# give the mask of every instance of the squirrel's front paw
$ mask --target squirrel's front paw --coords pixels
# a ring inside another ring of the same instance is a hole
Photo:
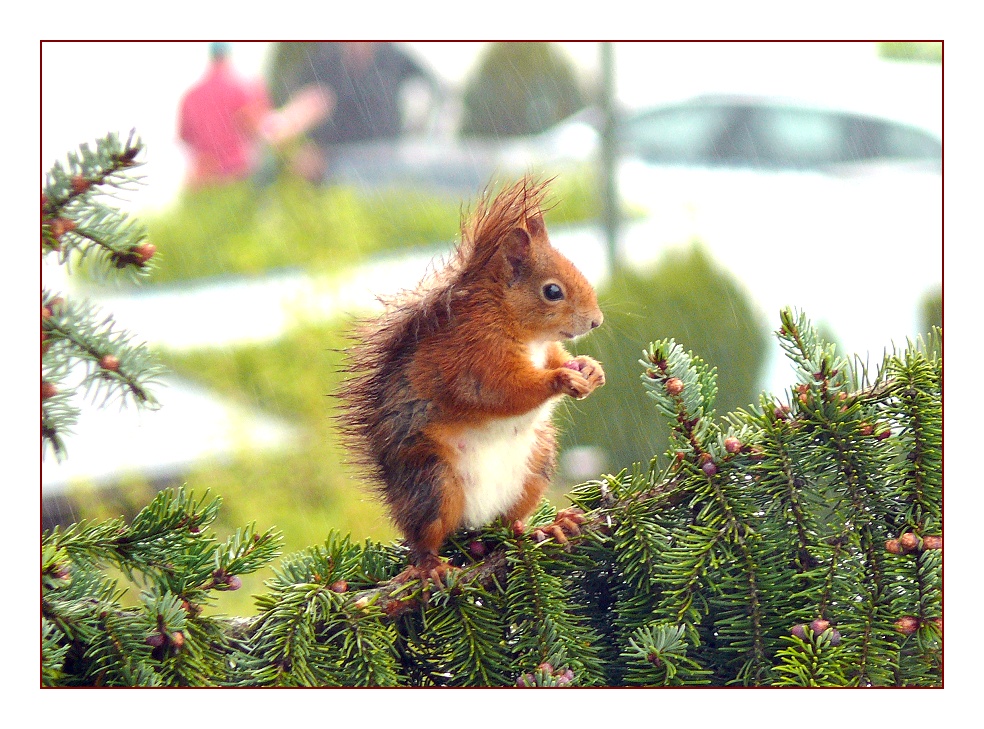
[[[581,355],[566,363],[564,367],[568,367],[575,363],[578,367],[578,370],[584,378],[588,380],[592,390],[605,384],[605,376],[604,371],[600,363],[596,360],[587,356]]]
[[[592,358],[585,356],[580,356],[565,363],[558,380],[561,384],[559,389],[569,395],[578,399],[584,398],[598,387],[604,385],[605,381],[604,372],[600,364]],[[570,374],[563,374],[565,371]]]
[[[579,371],[565,365],[565,366],[555,371],[554,380],[554,388],[559,392],[578,399],[584,398],[594,389],[586,378]]]

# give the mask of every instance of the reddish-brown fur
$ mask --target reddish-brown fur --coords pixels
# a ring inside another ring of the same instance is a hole
[[[472,450],[482,447],[481,434],[501,426],[507,434],[515,417],[517,439],[529,413],[533,440],[521,487],[495,515],[522,521],[536,508],[555,470],[556,436],[548,418],[535,420],[539,408],[565,394],[581,398],[605,382],[601,365],[587,357],[572,358],[559,341],[588,332],[603,321],[593,289],[580,272],[549,244],[540,208],[546,186],[524,179],[491,200],[484,199],[462,230],[462,241],[446,265],[416,289],[388,302],[384,313],[366,326],[350,353],[351,377],[342,395],[346,403],[343,419],[354,451],[377,482],[394,519],[413,550],[415,563],[433,562],[445,539],[464,524],[471,469]],[[563,300],[550,301],[544,287],[552,283],[562,287]],[[541,348],[545,360],[542,367],[531,359]]]

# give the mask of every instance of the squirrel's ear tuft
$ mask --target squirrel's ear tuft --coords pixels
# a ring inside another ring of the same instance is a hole
[[[535,239],[545,234],[545,225],[542,214],[538,209],[533,214],[526,218],[526,227],[531,237]]]
[[[513,285],[518,281],[529,262],[531,249],[531,235],[521,228],[513,228],[504,235],[501,243],[501,247],[509,267],[509,285]]]

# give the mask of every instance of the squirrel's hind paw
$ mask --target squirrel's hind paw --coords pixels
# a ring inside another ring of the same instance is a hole
[[[554,523],[535,529],[532,536],[535,541],[540,542],[551,537],[561,544],[566,544],[569,536],[577,536],[581,534],[580,525],[587,521],[583,513],[580,509],[574,507],[558,511]]]

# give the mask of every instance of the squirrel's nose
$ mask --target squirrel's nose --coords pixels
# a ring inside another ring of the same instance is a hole
[[[599,311],[596,317],[592,319],[590,325],[592,329],[599,327],[603,322],[604,318],[603,314]]]

